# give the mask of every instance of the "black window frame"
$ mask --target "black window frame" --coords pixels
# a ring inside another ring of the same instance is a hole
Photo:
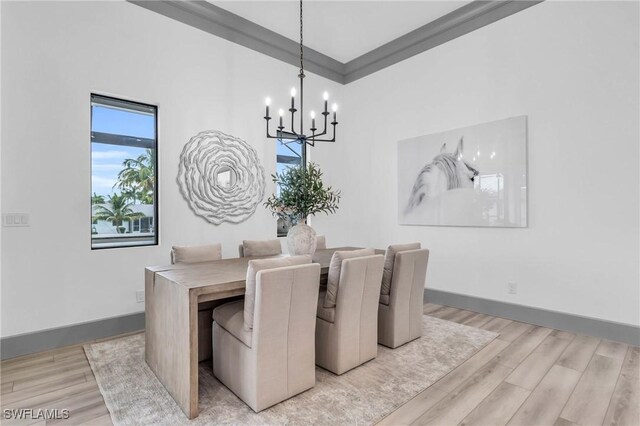
[[[90,234],[90,244],[91,250],[103,250],[129,248],[152,247],[159,246],[160,242],[159,209],[159,165],[158,161],[159,141],[158,125],[159,117],[159,105],[136,101],[126,98],[122,98],[91,92],[89,99],[90,119],[89,128],[90,144],[94,144],[93,119],[93,109],[94,99],[102,100],[106,106],[110,102],[115,105],[119,103],[130,105],[134,111],[136,106],[143,112],[147,112],[150,108],[154,113],[154,130],[155,138],[154,161],[155,165],[154,182],[154,216],[152,221],[154,229],[153,243],[117,245],[112,245],[101,247],[94,247],[93,234]],[[92,156],[93,150],[91,146],[90,151],[90,179],[91,181],[93,174],[93,161]],[[90,202],[90,223],[93,223],[93,204]],[[93,184],[90,180],[91,194],[89,195],[93,196]],[[136,146],[132,144],[119,144],[129,146]],[[140,141],[142,138],[131,138]],[[121,139],[125,140],[126,136]]]

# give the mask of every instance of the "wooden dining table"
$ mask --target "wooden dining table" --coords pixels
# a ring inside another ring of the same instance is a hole
[[[244,294],[248,262],[258,257],[243,257],[193,264],[178,264],[147,267],[145,273],[145,361],[188,418],[192,419],[198,416],[198,345],[199,341],[198,306],[211,301],[230,298]],[[340,247],[317,251],[313,256],[313,262],[321,264],[321,281],[325,282],[332,254],[338,250],[354,250],[360,247]]]

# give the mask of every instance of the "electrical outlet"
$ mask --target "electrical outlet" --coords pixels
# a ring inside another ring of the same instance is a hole
[[[513,295],[517,294],[517,283],[513,282],[508,282],[507,286],[507,290],[508,294],[513,294]]]
[[[29,214],[25,213],[7,213],[2,215],[2,221],[4,227],[29,227]]]
[[[136,301],[139,303],[141,303],[145,301],[145,294],[144,290],[140,290],[142,291],[136,291]]]

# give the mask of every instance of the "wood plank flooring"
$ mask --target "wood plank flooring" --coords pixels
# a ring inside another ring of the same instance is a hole
[[[640,348],[587,336],[573,334],[445,306],[425,304],[424,314],[499,333],[499,337],[430,387],[381,420],[379,425],[546,425],[570,426],[613,425],[640,426]],[[69,409],[69,419],[49,421],[35,420],[24,422],[0,420],[1,424],[59,424],[112,425],[111,420],[81,345],[73,346],[7,360],[0,363],[0,409],[7,409]]]

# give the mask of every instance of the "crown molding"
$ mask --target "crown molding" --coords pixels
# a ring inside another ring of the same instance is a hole
[[[186,24],[292,65],[299,66],[299,43],[219,7],[205,1],[193,0],[182,1],[174,0],[128,0],[129,2]],[[344,85],[344,64],[330,57],[305,46],[304,50],[305,62],[305,70],[337,82]]]
[[[305,63],[305,70],[342,84],[347,84],[492,23],[542,2],[544,0],[476,0],[444,16],[383,45],[346,63],[341,62],[310,48],[304,47]],[[299,43],[217,6],[202,0],[128,0],[129,2],[173,19],[295,66],[299,66]]]
[[[381,46],[350,61],[345,64],[344,83],[347,84],[414,56],[504,18],[542,2],[544,0],[509,0],[507,1],[474,1]]]

